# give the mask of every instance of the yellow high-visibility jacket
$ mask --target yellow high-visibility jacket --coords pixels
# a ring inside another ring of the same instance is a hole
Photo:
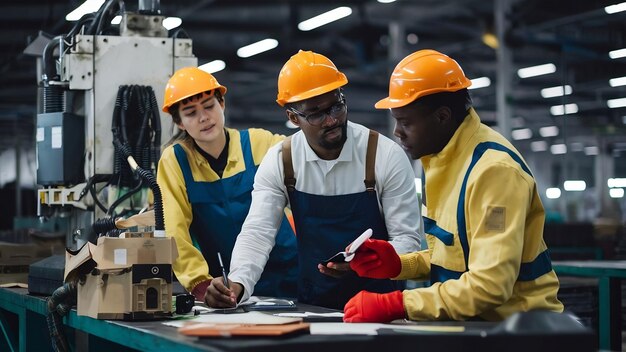
[[[157,181],[161,190],[163,202],[165,227],[168,235],[175,238],[178,251],[178,256],[173,265],[173,270],[181,285],[191,292],[195,286],[212,278],[209,273],[208,264],[199,249],[195,247],[189,230],[193,220],[192,207],[187,195],[184,178],[172,145],[164,149],[159,162]],[[182,146],[187,156],[194,180],[201,182],[215,182],[220,178],[210,166],[208,161],[195,148],[193,140],[189,138],[178,143]],[[283,140],[285,136],[274,134],[264,129],[249,129],[250,146],[255,165],[259,165],[269,148]],[[228,148],[228,160],[222,178],[227,178],[245,171],[245,163],[238,130],[226,128],[230,138]]]
[[[428,249],[401,256],[402,272],[396,279],[424,279],[430,277],[432,286],[404,291],[403,300],[408,317],[412,320],[463,320],[474,317],[490,320],[501,320],[516,312],[540,309],[562,312],[564,307],[557,298],[559,283],[551,264],[543,237],[544,211],[533,176],[517,150],[501,135],[483,124],[474,110],[470,109],[469,114],[449,142],[441,152],[421,158],[425,174],[423,212]]]

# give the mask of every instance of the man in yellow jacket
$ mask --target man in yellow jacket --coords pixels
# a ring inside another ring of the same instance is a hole
[[[415,320],[465,320],[471,318],[500,321],[516,312],[540,309],[561,312],[564,306],[557,299],[559,283],[551,263],[543,237],[544,211],[532,173],[519,153],[503,136],[481,123],[472,105],[467,89],[471,84],[456,61],[434,50],[420,50],[408,56],[397,65],[391,77],[388,97],[379,101],[375,108],[389,109],[396,122],[394,134],[412,158],[421,160],[424,170],[423,213],[428,250],[398,256],[384,241],[368,240],[357,252],[350,267],[361,276],[375,278],[414,279],[431,279],[431,287],[380,294],[362,291],[346,303],[344,321],[349,322],[383,322],[404,318]]]

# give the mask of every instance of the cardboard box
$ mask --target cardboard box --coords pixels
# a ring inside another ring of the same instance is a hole
[[[28,277],[29,265],[51,254],[51,250],[33,243],[18,243],[0,242],[0,284],[13,283],[28,283]]]
[[[178,255],[174,238],[157,238],[149,237],[127,238],[100,237],[95,245],[89,242],[77,253],[66,252],[65,281],[84,276],[84,280],[79,280],[78,289],[77,313],[99,319],[148,319],[171,315],[172,311],[172,274],[171,265]]]

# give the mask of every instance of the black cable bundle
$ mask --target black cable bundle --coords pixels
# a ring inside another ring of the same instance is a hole
[[[52,296],[47,299],[47,307],[48,313],[46,317],[48,327],[53,349],[55,352],[64,351],[70,351],[68,343],[65,334],[64,327],[62,321],[62,317],[66,315],[75,304],[77,297],[77,287],[75,282],[68,282],[54,291]]]
[[[149,170],[155,169],[160,153],[161,132],[160,117],[155,95],[151,86],[125,85],[119,88],[115,104],[112,122],[113,139],[123,144],[130,146],[130,153],[142,169]],[[123,187],[137,187],[137,181],[125,160],[125,158],[116,145],[114,167],[114,172],[118,178],[118,186]]]

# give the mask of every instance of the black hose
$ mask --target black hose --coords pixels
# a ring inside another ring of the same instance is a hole
[[[89,191],[96,205],[104,212],[108,211],[107,210],[107,208],[99,201],[95,188],[95,183],[91,183],[93,184],[89,187]]]
[[[149,171],[143,170],[145,169],[138,168],[135,172],[140,175],[143,179],[147,181],[153,193],[154,199],[155,225],[155,230],[165,231],[164,225],[163,208],[161,191],[153,174]]]
[[[107,218],[98,219],[92,224],[92,228],[97,235],[100,236],[104,235],[108,232],[116,229],[115,222],[115,218],[111,217]]]
[[[42,67],[44,86],[47,86],[49,81],[58,76],[55,70],[54,59],[54,49],[60,45],[60,42],[63,38],[63,36],[55,36],[51,41],[47,43],[44,49],[42,56]]]
[[[56,289],[53,293],[47,300],[47,309],[48,313],[46,318],[53,350],[56,352],[64,352],[70,350],[67,340],[65,336],[64,326],[62,322],[62,317],[65,316],[76,302],[77,294],[76,282],[69,282]]]

